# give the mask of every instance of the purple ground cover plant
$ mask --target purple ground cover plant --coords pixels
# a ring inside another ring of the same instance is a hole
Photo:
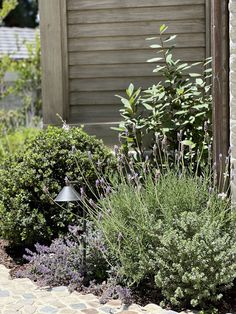
[[[34,251],[27,249],[24,258],[28,263],[25,269],[18,271],[16,275],[18,278],[27,277],[34,281],[40,286],[44,287],[67,286],[70,291],[78,290],[87,293],[92,293],[101,297],[100,303],[104,304],[111,299],[120,299],[124,304],[128,305],[132,303],[131,291],[127,288],[117,284],[116,271],[111,270],[112,267],[107,260],[107,250],[103,238],[102,232],[94,229],[92,222],[88,221],[86,235],[83,234],[82,223],[77,226],[69,226],[69,232],[66,237],[53,240],[50,246],[36,244]],[[87,249],[86,268],[86,273],[82,265],[83,253],[83,242],[85,236]]]
[[[25,270],[22,270],[17,273],[17,277],[27,277],[36,282],[41,286],[50,286],[50,287],[63,285],[68,286],[71,291],[76,290],[80,291],[86,286],[88,286],[91,280],[95,280],[99,282],[107,278],[107,263],[103,256],[103,253],[106,249],[103,243],[102,235],[98,232],[94,231],[92,224],[88,221],[86,236],[83,234],[81,225],[75,226],[69,226],[69,234],[64,238],[60,238],[53,240],[50,246],[35,244],[35,252],[27,249],[24,258],[29,262]],[[87,251],[87,262],[86,273],[82,265],[83,253],[83,238],[86,237]]]

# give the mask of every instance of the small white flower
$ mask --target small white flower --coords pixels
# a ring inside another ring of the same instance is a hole
[[[224,200],[225,199],[227,198],[227,194],[225,193],[222,193],[218,194],[218,197]]]
[[[70,126],[67,124],[65,123],[67,122],[64,122],[62,127],[65,131],[69,131],[70,130]]]

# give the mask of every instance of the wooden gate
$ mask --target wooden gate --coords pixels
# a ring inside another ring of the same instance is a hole
[[[56,113],[58,113],[71,124],[83,124],[89,132],[103,138],[107,144],[115,142],[110,127],[119,121],[120,102],[114,95],[119,94],[132,82],[138,87],[146,87],[160,80],[152,71],[153,65],[146,63],[147,59],[155,56],[155,52],[149,48],[149,43],[144,38],[158,35],[160,25],[164,24],[168,25],[168,34],[178,34],[175,52],[176,57],[189,62],[201,61],[210,55],[210,0],[49,0],[40,0],[40,15],[42,50],[43,82],[43,108],[45,124],[59,124]]]

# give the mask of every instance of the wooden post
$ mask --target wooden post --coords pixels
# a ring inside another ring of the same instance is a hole
[[[216,169],[218,177],[218,183],[221,188],[223,182],[219,182],[219,174],[222,170],[220,165],[221,163],[220,159],[221,154],[223,161],[228,154],[229,144],[229,23],[228,0],[212,0],[212,45],[213,67],[213,125],[214,147],[214,159],[216,163]]]
[[[67,38],[67,19],[66,0],[39,0],[40,20],[41,43],[42,49],[42,55],[41,59],[42,65],[42,86],[43,108],[43,121],[45,125],[52,124],[60,124],[60,120],[57,116],[58,113],[63,119],[68,120],[68,59]]]

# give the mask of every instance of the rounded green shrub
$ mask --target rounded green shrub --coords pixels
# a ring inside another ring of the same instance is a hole
[[[46,130],[42,130],[36,137],[28,142],[23,149],[15,154],[7,156],[0,167],[0,233],[2,237],[9,240],[14,244],[32,244],[39,241],[47,241],[57,236],[67,230],[68,225],[76,223],[79,213],[78,207],[70,205],[57,206],[52,200],[58,193],[64,185],[64,180],[66,176],[72,181],[77,181],[75,187],[79,192],[81,187],[88,184],[94,187],[97,176],[97,170],[106,171],[111,154],[101,141],[86,134],[82,129],[76,128],[65,129],[56,127],[48,127]]]
[[[107,197],[100,200],[98,205],[99,213],[97,218],[97,225],[102,231],[110,256],[113,256],[122,278],[130,285],[140,286],[144,285],[152,290],[158,288],[163,296],[162,301],[177,307],[203,307],[209,302],[215,303],[221,299],[224,292],[233,286],[236,275],[236,212],[230,208],[229,199],[223,194],[218,195],[217,191],[209,189],[210,181],[208,177],[198,177],[194,175],[177,173],[170,171],[155,178],[151,175],[144,175],[140,177],[137,173],[132,176],[128,175],[128,181],[125,178],[113,181],[113,191]]]

